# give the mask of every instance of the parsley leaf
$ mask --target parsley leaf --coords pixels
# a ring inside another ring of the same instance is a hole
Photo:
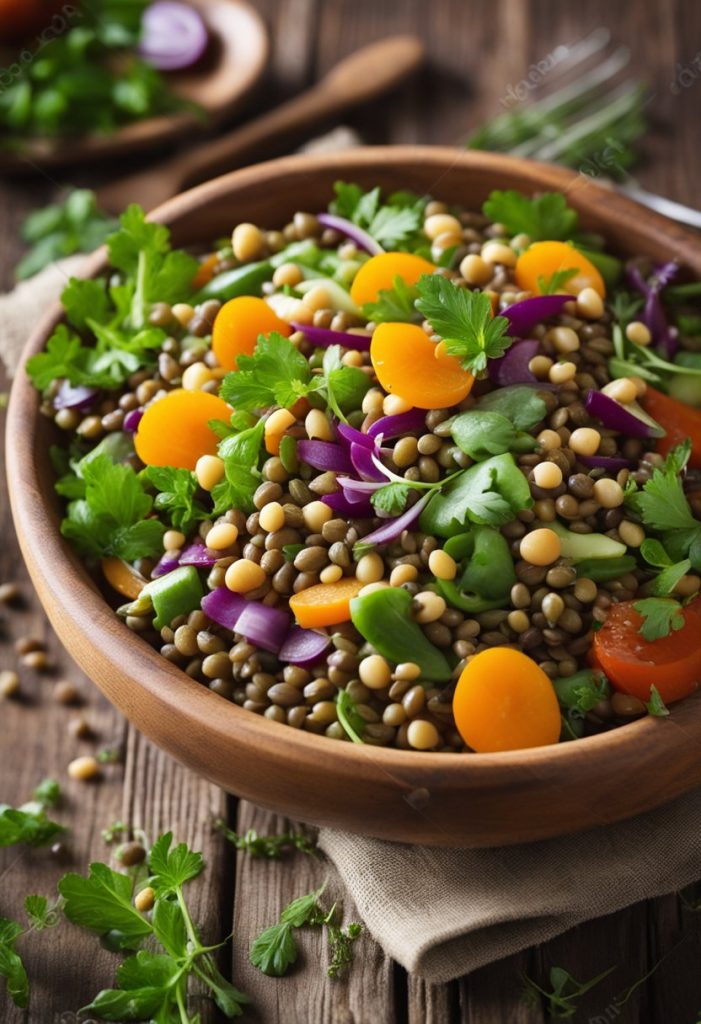
[[[97,862],[90,865],[88,878],[76,873],[66,874],[57,886],[64,901],[64,914],[70,921],[99,935],[114,932],[117,946],[121,949],[136,949],[152,931],[151,925],[133,905],[133,883],[131,878],[113,870],[105,864]]]
[[[31,245],[31,249],[16,267],[16,276],[21,280],[32,276],[54,261],[77,252],[90,252],[97,248],[117,226],[117,221],[110,218],[98,210],[95,193],[85,189],[72,190],[63,203],[55,204],[33,211],[23,222],[21,230],[23,239]]]
[[[474,460],[478,461],[510,451],[523,452],[531,451],[538,447],[538,443],[530,433],[516,431],[509,419],[499,412],[470,410],[455,417],[451,425],[452,436],[459,448]]]
[[[662,469],[655,469],[650,479],[645,482],[641,490],[631,492],[626,495],[626,503],[632,507],[647,527],[661,534],[663,547],[671,558],[679,562],[688,556],[694,569],[701,569],[701,522],[695,519],[685,495],[679,473],[687,457],[688,445],[682,445],[672,450]]]
[[[420,226],[425,201],[408,193],[401,194],[395,193],[386,205],[381,205],[381,191],[379,186],[366,193],[356,184],[350,184],[339,181],[335,185],[336,198],[330,207],[333,212],[350,220],[366,231],[381,245],[387,249],[398,249],[416,233]]]
[[[513,342],[507,334],[509,323],[505,317],[500,316],[492,317],[491,301],[486,294],[458,288],[441,275],[425,275],[420,278],[417,286],[420,296],[415,305],[430,323],[433,331],[443,339],[447,353],[458,358],[465,370],[475,375],[486,369],[488,359],[501,356]]]
[[[691,567],[691,563],[689,559],[685,559],[677,563],[666,567],[647,585],[648,593],[654,597],[665,597],[671,593],[684,575],[688,572]]]
[[[15,945],[17,940],[23,933],[23,928],[17,923],[5,918],[0,918],[0,976],[5,979],[8,993],[16,1006],[22,1009],[27,1008],[29,1001],[29,980],[20,955],[16,952]]]
[[[54,779],[45,779],[34,791],[32,799],[16,809],[0,803],[0,848],[22,843],[32,846],[42,846],[47,844],[59,834],[65,831],[64,827],[47,817],[47,809],[55,806],[61,796],[58,784]]]
[[[500,191],[495,189],[483,205],[482,212],[494,222],[503,224],[511,236],[523,233],[529,236],[531,242],[543,240],[566,240],[572,237],[577,228],[578,218],[577,212],[568,207],[564,196],[560,193],[545,193],[534,198],[530,198],[515,190]]]
[[[131,466],[114,464],[107,455],[101,455],[83,465],[82,472],[85,483],[85,498],[72,501],[68,507],[68,514],[61,524],[61,533],[74,542],[78,550],[87,557],[100,558],[111,554],[131,562],[136,558],[159,554],[165,527],[157,520],[144,518],[150,514],[153,503]]]
[[[320,888],[291,902],[281,913],[278,923],[264,930],[253,942],[249,955],[251,963],[267,975],[278,977],[283,976],[291,965],[296,962],[298,951],[292,930],[308,924],[321,924],[324,918],[324,913],[318,902],[325,886],[323,884]]]
[[[475,404],[474,409],[481,411],[492,411],[500,413],[510,420],[516,430],[528,431],[544,419],[547,413],[547,408],[545,403],[534,388],[521,385],[513,385],[496,389],[480,397]]]
[[[545,295],[555,294],[562,290],[564,285],[579,272],[577,268],[567,268],[555,271],[548,279],[539,274],[537,281],[540,294]]]
[[[160,836],[151,849],[149,864],[151,875],[149,882],[159,896],[172,895],[187,882],[198,876],[204,868],[204,861],[201,854],[190,850],[184,842],[171,849],[173,834],[169,832]]]
[[[379,488],[371,494],[371,501],[376,511],[384,513],[389,516],[399,515],[405,509],[411,486],[396,481]]]
[[[669,716],[670,712],[666,706],[654,684],[650,686],[650,698],[646,703],[646,707],[650,715],[656,717],[665,717]]]
[[[210,513],[201,502],[197,501],[195,496],[199,486],[194,473],[188,469],[163,466],[149,466],[143,471],[143,475],[158,491],[154,500],[154,507],[157,511],[166,513],[174,529],[181,531],[187,535],[198,521],[208,518]]]
[[[317,388],[325,392],[328,406],[339,419],[345,420],[345,413],[360,407],[363,399],[371,384],[370,377],[357,367],[345,366],[341,359],[342,351],[341,346],[333,345],[325,350],[322,362],[323,377],[314,379]]]
[[[682,629],[685,623],[681,604],[676,600],[669,598],[650,597],[637,602],[632,606],[644,618],[639,632],[647,642],[651,642],[669,635],[671,631],[676,631]]]
[[[311,377],[311,369],[308,362],[289,340],[275,331],[267,335],[260,335],[253,355],[240,355],[237,360],[238,369],[226,375],[220,389],[221,397],[236,409],[252,410],[267,408],[275,404],[287,408],[308,391],[307,386]]]
[[[169,956],[141,950],[118,967],[116,974],[118,988],[101,990],[89,1005],[81,1009],[81,1013],[91,1013],[107,1020],[120,1021],[138,1020],[169,1021],[173,1019],[172,1012],[175,1008],[175,996],[174,987],[180,972],[178,961]]]
[[[261,476],[258,466],[261,445],[264,435],[265,421],[261,419],[253,426],[227,436],[220,442],[219,453],[225,464],[225,477],[211,491],[214,504],[214,515],[220,515],[234,507],[250,513],[253,509],[253,495],[260,482]]]
[[[367,320],[377,323],[388,322],[417,322],[419,319],[415,305],[419,293],[416,286],[407,284],[402,278],[396,275],[391,289],[380,289],[376,301],[363,305],[363,314]]]
[[[420,516],[420,529],[427,533],[445,537],[464,532],[465,524],[469,521],[482,525],[502,526],[512,520],[520,510],[531,507],[533,502],[528,484],[511,454],[505,453],[478,463],[461,473],[440,492],[433,495]]]

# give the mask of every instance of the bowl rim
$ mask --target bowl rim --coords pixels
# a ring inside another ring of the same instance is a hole
[[[8,412],[6,451],[12,511],[22,549],[34,581],[41,580],[46,595],[61,613],[47,607],[50,618],[72,623],[84,636],[93,634],[92,645],[116,635],[125,641],[119,656],[119,671],[129,673],[135,688],[145,688],[164,712],[195,726],[202,735],[214,730],[224,742],[236,743],[236,735],[261,746],[274,744],[278,758],[314,755],[320,740],[324,751],[335,751],[335,768],[350,781],[369,767],[420,782],[422,774],[438,776],[447,787],[456,788],[469,775],[471,784],[488,788],[518,771],[550,774],[554,779],[571,765],[609,753],[627,760],[660,747],[663,729],[673,723],[679,730],[696,721],[700,692],[679,703],[666,723],[649,716],[616,729],[575,741],[522,750],[488,753],[417,752],[395,748],[345,743],[269,720],[222,699],[168,661],[118,619],[75,554],[55,529],[47,529],[46,488],[38,473],[35,458],[39,421],[39,397],[24,371],[27,358],[44,348],[48,335],[62,318],[61,303],[54,303],[26,342],[13,384]],[[148,216],[163,224],[183,216],[219,194],[262,180],[272,181],[282,175],[307,174],[322,165],[346,174],[356,166],[396,167],[400,179],[402,162],[419,159],[436,167],[436,189],[447,164],[492,172],[497,180],[502,171],[525,175],[534,189],[556,189],[571,196],[578,188],[585,188],[604,218],[612,193],[575,171],[507,156],[442,147],[412,146],[361,147],[340,153],[290,156],[244,168],[202,184],[165,202]],[[615,205],[632,225],[642,214],[669,239],[674,239],[682,262],[694,261],[701,268],[701,240],[623,195],[615,195]],[[115,691],[101,668],[95,681],[127,716],[138,695]],[[104,246],[86,259],[79,276],[93,277],[107,266]],[[89,657],[77,658],[90,674]],[[31,537],[41,537],[41,545],[32,544]]]

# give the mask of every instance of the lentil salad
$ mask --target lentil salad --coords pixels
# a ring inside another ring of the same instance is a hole
[[[63,296],[68,320],[27,368],[44,395],[43,409],[72,440],[55,454],[59,490],[69,501],[63,532],[128,602],[119,609],[127,624],[193,677],[251,712],[329,737],[417,750],[486,751],[540,745],[614,727],[642,714],[668,714],[667,703],[691,693],[701,676],[701,655],[696,642],[701,536],[694,472],[701,457],[699,413],[673,397],[695,400],[699,363],[690,285],[672,285],[676,265],[619,264],[598,239],[583,235],[563,197],[493,193],[479,214],[402,192],[386,198],[339,182],[329,213],[298,213],[281,232],[239,223],[230,242],[198,258],[170,249],[167,231],[131,207],[109,244],[112,279],[71,283]]]

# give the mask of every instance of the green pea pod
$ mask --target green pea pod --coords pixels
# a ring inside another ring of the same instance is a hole
[[[217,299],[225,301],[244,295],[260,296],[262,292],[262,285],[272,277],[273,269],[269,260],[247,264],[224,272],[215,276],[191,300],[193,304],[201,303],[209,299]]]
[[[410,611],[412,598],[408,592],[400,588],[384,588],[355,598],[350,602],[351,618],[355,626],[364,638],[381,654],[395,663],[414,662],[420,666],[422,677],[428,680],[444,682],[451,678],[452,670],[443,653],[428,640],[419,626],[411,617]]]
[[[584,559],[576,563],[575,568],[578,578],[587,578],[597,582],[608,582],[634,570],[637,565],[635,558],[631,556],[622,556],[614,558],[596,558]]]
[[[504,607],[506,599],[504,596],[490,600],[476,593],[467,593],[461,590],[453,581],[437,580],[436,585],[439,592],[450,605],[469,614],[474,614],[488,610]]]
[[[144,587],[142,595],[148,594],[151,599],[155,613],[154,626],[159,630],[168,625],[177,617],[191,612],[199,608],[203,595],[202,584],[195,566],[182,566],[165,575],[153,580]]]
[[[505,600],[516,581],[516,577],[508,542],[499,531],[491,527],[478,527],[473,531],[474,547],[460,580],[460,586],[463,591],[475,593],[490,601]]]

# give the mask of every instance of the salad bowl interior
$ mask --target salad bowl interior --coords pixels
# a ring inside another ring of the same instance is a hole
[[[676,704],[670,719],[643,718],[624,727],[569,743],[498,754],[419,753],[335,741],[284,726],[251,713],[205,689],[134,634],[117,618],[81,561],[59,535],[61,509],[48,452],[58,430],[39,413],[39,397],[21,368],[13,388],[8,420],[7,461],[14,521],[33,583],[55,629],[68,651],[114,705],[152,740],[184,764],[231,792],[297,819],[397,841],[449,846],[493,846],[546,838],[613,822],[648,810],[701,783],[701,694]],[[676,257],[692,276],[701,276],[701,242],[686,231],[579,174],[514,158],[438,148],[413,146],[354,150],[350,153],[286,158],[234,172],[176,197],[150,215],[171,228],[176,246],[198,245],[222,234],[223,227],[246,221],[277,228],[296,211],[325,209],[338,178],[356,182],[364,188],[408,189],[477,210],[492,189],[563,192],[586,229],[601,232],[614,252],[662,261]],[[41,351],[63,312],[55,306],[27,344],[25,359]],[[84,276],[99,275],[107,265],[102,250],[86,261]]]

